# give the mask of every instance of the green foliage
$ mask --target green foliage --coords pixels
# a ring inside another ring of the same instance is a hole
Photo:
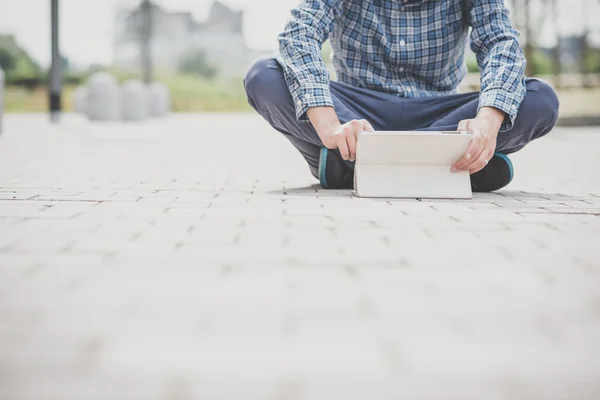
[[[532,59],[528,60],[533,75],[546,75],[551,74],[553,70],[552,65],[552,61],[550,57],[546,56],[543,52],[537,50],[532,53]],[[472,55],[467,57],[466,62],[467,68],[469,73],[476,73],[480,72],[475,56]]]
[[[64,77],[63,81],[65,85],[80,85],[84,84],[86,80],[85,75],[84,73],[80,73],[69,71],[64,75]]]
[[[591,73],[600,73],[600,51],[596,49],[593,53],[588,56],[587,63],[587,70]]]
[[[466,61],[467,69],[469,73],[478,73],[479,71],[479,67],[477,63],[476,57],[474,55],[472,56],[467,57]]]
[[[337,78],[337,74],[333,65],[333,53],[334,53],[329,40],[322,44],[321,52],[321,56],[323,60],[326,65],[330,75],[330,79],[334,82]]]
[[[17,62],[21,55],[21,51],[12,35],[0,35],[0,67],[6,72],[13,70],[16,66]]]
[[[17,59],[14,54],[7,49],[3,47],[0,47],[0,68],[5,71],[11,70],[15,68],[17,61]]]
[[[190,75],[172,75],[157,73],[156,81],[165,83],[169,88],[171,92],[173,112],[232,112],[251,111],[241,78],[233,78],[229,79],[221,78],[211,80]],[[6,90],[5,105],[7,112],[43,112],[48,110],[48,96],[46,88],[40,87],[30,90],[21,86],[9,85]],[[64,107],[67,112],[72,110],[73,93],[76,85],[66,82],[64,90]],[[121,78],[128,75],[121,73]],[[107,70],[113,74],[115,70]]]
[[[140,79],[140,73],[133,71],[129,71],[120,69],[116,67],[109,67],[97,65],[93,65],[83,74],[85,82],[92,74],[99,72],[107,72],[113,76],[121,83],[131,79]]]
[[[83,71],[79,71],[67,70],[65,73],[65,78],[64,80],[66,84],[84,84],[93,74],[101,72],[106,72],[112,75],[121,83],[131,79],[140,79],[139,73],[132,71],[126,71],[119,68],[97,64],[93,64]]]
[[[194,49],[187,53],[181,60],[179,66],[179,71],[184,74],[197,76],[209,79],[215,78],[218,72],[216,67],[210,63],[204,50],[200,49]]]
[[[41,68],[29,55],[25,50],[21,48],[12,35],[0,35],[0,64],[6,75],[6,82],[9,84],[20,84],[29,87],[35,87],[39,85],[43,82],[44,78]]]
[[[27,59],[23,58],[18,58],[15,67],[7,71],[7,75],[13,80],[25,80],[29,79],[32,80],[37,78],[41,78],[41,72],[39,67],[31,63]]]
[[[171,91],[173,111],[184,112],[220,112],[224,111],[233,112],[250,110],[241,78],[229,79],[222,78],[216,79],[198,78],[200,77],[189,75],[182,75],[170,76],[167,75],[163,76],[158,76],[157,80],[165,83]]]
[[[322,45],[321,52],[321,56],[324,61],[326,64],[330,64],[332,60],[333,53],[333,49],[332,48],[329,40],[328,40]]]
[[[48,72],[43,70],[39,65],[16,41],[13,35],[0,35],[0,65],[6,74],[6,83],[9,85],[19,86],[29,90],[33,90],[47,84],[48,78]],[[61,57],[62,67],[64,72],[64,82],[69,85],[78,85],[82,83],[87,76],[83,73],[78,73],[70,70],[70,63],[67,57]]]
[[[528,60],[529,65],[531,70],[532,76],[545,75],[549,75],[553,73],[553,69],[552,62],[551,58],[547,56],[542,52],[536,49],[532,54],[532,59]]]

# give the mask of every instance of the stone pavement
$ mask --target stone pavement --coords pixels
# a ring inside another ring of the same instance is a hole
[[[596,399],[600,398],[600,128],[559,129],[515,156],[516,181],[498,194],[476,195],[472,201],[376,200],[354,198],[349,191],[320,191],[301,158],[282,137],[253,115],[180,115],[144,124],[92,124],[68,115],[60,127],[50,126],[43,115],[7,115],[0,143],[0,399],[56,400],[323,399]]]

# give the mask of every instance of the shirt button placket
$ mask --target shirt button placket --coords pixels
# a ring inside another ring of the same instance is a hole
[[[408,2],[408,0],[404,0],[402,1],[403,5],[402,4],[400,8],[402,12],[406,10],[406,6],[405,6]],[[401,48],[405,47],[406,43],[404,39],[403,39],[398,42],[399,47]],[[401,73],[403,73],[405,69],[402,67],[401,67],[397,70]],[[403,58],[404,57],[400,56],[399,60],[402,60]],[[398,55],[400,53],[399,49],[398,51]]]
[[[403,48],[407,45],[406,44],[405,40],[401,39],[403,40],[400,40],[399,44],[401,48]],[[404,68],[402,67],[400,67],[399,70],[399,72],[404,72]]]

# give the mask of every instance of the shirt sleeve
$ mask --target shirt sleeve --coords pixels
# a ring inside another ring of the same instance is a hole
[[[279,46],[279,53],[277,59],[283,68],[284,76],[294,102],[298,121],[303,122],[308,121],[306,113],[309,108],[323,106],[334,107],[330,92],[330,77],[326,66],[321,56],[321,48],[333,28],[333,23],[340,0],[303,0],[301,4],[291,11],[292,15],[286,24],[284,32],[278,36]]]
[[[509,15],[503,0],[468,0],[470,25],[472,26],[471,43],[471,48],[476,55],[481,74],[481,91],[478,110],[484,107],[493,107],[501,110],[506,113],[507,117],[501,127],[501,131],[512,129],[520,106],[526,94],[525,77],[525,71],[526,61],[519,43],[519,32],[513,28]]]

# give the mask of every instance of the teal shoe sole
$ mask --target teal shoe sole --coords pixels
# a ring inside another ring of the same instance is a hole
[[[318,173],[321,186],[325,189],[329,189],[329,187],[326,180],[326,169],[328,153],[328,149],[324,147],[322,147],[320,152],[319,163]]]
[[[508,156],[503,153],[498,152],[493,155],[500,158],[506,162],[509,168],[510,172],[510,179],[508,183],[509,183],[513,180],[514,174],[514,170],[513,165],[511,161],[508,157]]]
[[[485,168],[471,175],[471,185],[473,192],[493,192],[503,188],[509,184],[510,184],[514,176],[514,168],[512,162],[505,153],[496,153],[489,161]]]

